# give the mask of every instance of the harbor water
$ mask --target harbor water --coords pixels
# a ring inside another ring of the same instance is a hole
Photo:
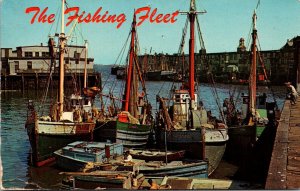
[[[2,182],[4,188],[12,189],[15,188],[36,189],[40,188],[49,189],[61,188],[61,183],[62,177],[58,174],[61,170],[56,168],[55,166],[48,166],[39,168],[28,166],[28,162],[30,150],[30,146],[27,134],[26,135],[25,124],[27,113],[27,103],[29,99],[34,100],[37,109],[44,91],[31,91],[24,92],[18,91],[1,91],[1,156],[3,173]],[[151,101],[154,115],[158,106],[156,102],[156,95],[158,94],[163,97],[168,97],[172,82],[146,82],[147,92],[147,98]],[[207,109],[212,111],[215,116],[219,117],[219,111],[210,84],[198,84],[200,99],[204,104]],[[236,96],[240,93],[248,91],[246,86],[215,84],[220,102],[222,107],[223,99],[229,96],[229,89],[235,89]],[[102,77],[104,89],[104,93],[108,93],[112,91],[110,88],[114,81],[115,76],[109,77],[110,70],[110,66],[99,66],[98,69],[103,74]],[[229,179],[235,167],[222,161],[219,167],[213,177],[218,178]],[[285,87],[272,87],[279,107],[281,109],[285,96]],[[270,98],[268,99],[273,99],[270,89],[263,87],[258,87],[258,92],[266,92]],[[123,85],[116,85],[113,92],[119,92]],[[96,107],[99,103],[99,98],[96,102]],[[117,80],[116,82],[121,82],[121,80]],[[46,107],[45,112],[48,112]]]

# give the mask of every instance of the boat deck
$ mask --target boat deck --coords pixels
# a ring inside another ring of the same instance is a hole
[[[289,100],[285,101],[281,116],[277,130],[272,153],[272,157],[270,163],[268,174],[266,182],[265,189],[300,189],[300,98],[298,98],[296,105],[291,105]]]

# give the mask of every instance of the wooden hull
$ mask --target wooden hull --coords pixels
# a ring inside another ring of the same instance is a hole
[[[158,177],[171,176],[186,177],[190,177],[207,178],[208,176],[208,162],[204,161],[185,162],[179,161],[174,161],[172,162],[171,162],[166,165],[165,164],[157,165],[155,163],[151,164],[151,162],[147,163],[147,165],[143,165],[139,167],[139,172],[143,174],[147,177]]]
[[[117,189],[115,188],[122,189],[132,189],[132,176],[130,172],[122,171],[95,171],[97,172],[87,173],[69,173],[72,177],[72,179],[67,182],[66,182],[71,188],[76,189],[74,188],[85,189],[107,188],[109,189],[112,188]]]
[[[205,143],[201,142],[203,138],[201,130],[174,130],[166,132],[167,143],[168,149],[177,150],[186,150],[186,156],[190,158],[205,159],[209,160],[209,164],[208,173],[210,174],[216,169],[224,154],[225,153],[226,145],[228,138],[227,129],[205,129]],[[160,148],[164,148],[165,135],[164,131],[159,133],[158,138],[159,138],[158,142],[160,146]]]
[[[246,126],[234,127],[229,127],[228,132],[230,138],[227,144],[226,152],[225,153],[225,157],[231,161],[240,163],[244,158],[248,158],[252,151],[255,145],[260,138],[260,136],[264,133],[266,126],[264,125],[254,125],[250,126],[244,125]]]
[[[77,140],[84,140],[91,141],[93,138],[93,130],[96,124],[92,123],[80,123],[62,122],[58,122],[40,121],[38,120],[34,122],[27,122],[25,126],[26,128],[29,139],[31,146],[31,165],[36,166],[42,166],[55,160],[54,159],[53,152],[67,145],[68,144]]]
[[[96,128],[95,135],[95,140],[98,141],[105,141],[109,140],[112,142],[121,143],[126,147],[142,147],[146,145],[148,141],[151,126],[149,125],[140,125],[111,120],[112,121],[98,123]]]
[[[147,74],[147,80],[152,81],[162,81],[160,80],[167,81],[172,81],[177,79],[174,79],[178,77],[178,76],[176,72],[171,71],[167,71],[163,70],[165,71],[148,71]]]
[[[111,68],[111,74],[113,75],[117,75],[119,69],[120,70],[125,70],[125,68],[121,66],[115,66]]]
[[[95,131],[94,132],[94,139],[95,141],[104,142],[111,141],[109,142],[115,143],[116,141],[116,120],[110,120],[108,121],[101,121],[96,123]]]
[[[139,159],[147,161],[165,161],[167,156],[167,161],[169,162],[182,159],[183,157],[184,159],[185,151],[186,150],[176,151],[168,151],[166,156],[166,152],[157,150],[142,150],[133,149],[135,150],[130,150],[130,153],[134,159]]]
[[[86,142],[78,141],[73,143],[69,144],[63,148],[56,151],[54,153],[56,159],[56,163],[59,167],[69,171],[79,171],[81,172],[88,168],[89,163],[94,163],[101,164],[107,161],[107,157],[111,158],[117,156],[122,156],[124,151],[123,150],[123,144],[116,144],[96,142]],[[109,157],[106,152],[107,152],[105,147],[109,148]],[[77,146],[79,145],[85,145],[83,146]],[[90,166],[91,168],[94,166]]]
[[[160,183],[160,187],[164,188],[166,187],[163,186],[168,185],[166,188],[170,188],[174,190],[236,190],[253,189],[257,189],[257,185],[250,185],[247,181],[229,180],[215,179],[199,178],[179,177],[165,177],[162,179],[154,179],[157,180],[155,181]]]
[[[176,72],[172,71],[162,71],[161,74],[161,80],[166,81],[174,81],[178,80],[178,74]]]
[[[143,147],[147,144],[150,132],[151,125],[145,125],[126,123],[118,121],[117,120],[116,127],[117,131],[116,140],[117,143],[121,143],[126,147]]]
[[[131,187],[131,179],[129,178],[122,178],[124,179],[117,178],[105,177],[87,176],[75,176],[74,179],[74,184],[75,188],[89,189],[104,188],[113,188],[126,189],[130,189]]]
[[[146,75],[147,79],[147,80],[152,81],[160,81],[161,79],[161,71],[148,71]]]

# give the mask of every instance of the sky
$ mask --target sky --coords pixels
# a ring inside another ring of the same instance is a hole
[[[78,24],[73,37],[68,42],[71,44],[83,45],[86,39],[89,43],[89,57],[95,57],[95,64],[115,64],[117,58],[128,36],[130,29],[134,11],[140,8],[149,6],[152,12],[157,7],[157,14],[171,14],[177,11],[185,11],[189,10],[189,0],[67,0],[68,7],[79,7],[79,13],[84,11],[93,15],[99,7],[103,7],[99,15],[103,15],[107,10],[110,15],[116,14],[117,16],[124,13],[126,21],[117,28],[118,23],[82,23]],[[14,48],[20,46],[24,46],[37,45],[41,43],[47,44],[49,34],[60,33],[60,26],[56,21],[60,20],[60,0],[0,0],[1,6],[1,35],[0,46],[4,48]],[[247,41],[251,27],[252,15],[258,3],[258,0],[196,0],[197,11],[206,11],[207,13],[198,15],[205,46],[208,53],[219,52],[227,52],[236,51],[239,39],[242,37]],[[261,0],[256,11],[257,15],[257,28],[260,45],[262,50],[274,50],[279,49],[286,43],[287,39],[300,35],[300,0]],[[158,53],[166,53],[170,54],[177,53],[179,47],[182,34],[182,30],[187,16],[179,13],[174,23],[152,23],[146,19],[137,29],[141,54]],[[34,16],[34,12],[26,14],[25,10],[30,7],[39,7],[41,12],[48,7],[46,15],[55,14],[55,20],[54,24],[37,22],[37,17],[32,25],[30,22]],[[65,29],[65,33],[69,34],[71,24]],[[138,21],[140,16],[144,15],[144,11],[137,15]],[[188,52],[188,45],[185,43],[185,52]],[[68,14],[64,16],[67,22]]]

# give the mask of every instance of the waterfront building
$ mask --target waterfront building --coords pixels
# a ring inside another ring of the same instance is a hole
[[[243,38],[240,38],[237,48],[237,51],[232,52],[228,52],[206,53],[206,51],[202,49],[197,53],[195,53],[195,62],[196,78],[203,82],[208,82],[206,73],[208,72],[212,73],[216,82],[225,82],[229,83],[234,82],[247,82],[250,71],[250,52],[248,51]],[[274,84],[282,85],[285,81],[291,81],[296,83],[297,67],[300,66],[299,62],[300,58],[299,43],[300,45],[300,35],[287,41],[282,47],[277,50],[266,50],[260,51],[257,62],[258,63],[260,58],[263,64],[264,65],[257,64],[258,78],[259,81],[264,81],[266,80],[263,69],[264,67],[269,80]],[[140,57],[143,61],[143,67],[147,66],[148,71],[151,70],[156,70],[160,68],[166,68],[166,66],[161,66],[161,62],[167,65],[168,69],[175,69],[178,73],[187,74],[188,58],[188,54],[184,54],[184,56],[178,56],[178,54],[156,54],[149,54],[141,55]]]
[[[56,54],[53,67],[51,67],[51,59],[49,53],[49,47],[45,45],[41,44],[40,45],[26,46],[19,46],[14,50],[11,48],[1,48],[1,90],[22,90],[34,88],[38,89],[45,86],[48,82],[49,73],[51,68],[54,68],[52,76],[54,87],[57,86],[58,80],[59,54]],[[94,71],[94,58],[86,58],[86,46],[80,46],[70,45],[66,48],[65,59],[65,74],[67,78],[67,88],[76,82],[78,84],[83,83],[85,60],[87,61],[86,68],[87,66],[88,79],[88,83],[93,86],[97,83],[100,83],[99,74]],[[57,48],[54,48],[54,52],[58,52]],[[77,88],[81,86],[77,84]]]
[[[51,60],[49,54],[49,47],[42,44],[38,45],[32,46],[24,46],[16,47],[16,50],[12,50],[12,48],[1,48],[1,75],[15,75],[23,73],[28,73],[26,74],[34,73],[32,74],[39,73],[49,73],[49,68],[51,64]],[[85,53],[86,49],[85,46],[68,46],[67,49],[65,60],[66,73],[84,73],[85,57]],[[87,58],[87,67],[88,73],[93,72],[94,58]],[[56,67],[58,67],[58,60],[59,58],[57,53],[56,60]]]

